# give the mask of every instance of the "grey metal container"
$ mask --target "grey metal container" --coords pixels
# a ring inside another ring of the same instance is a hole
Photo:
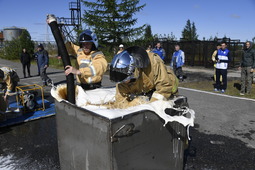
[[[3,33],[4,41],[12,41],[12,40],[17,38],[23,33],[21,32],[25,29],[14,27],[8,27],[10,28],[5,28],[3,29]]]
[[[64,170],[120,170],[163,170],[168,169],[179,170],[183,169],[184,152],[187,140],[186,129],[183,125],[177,122],[168,123],[165,127],[164,122],[158,115],[153,112],[145,110],[137,112],[131,113],[123,117],[112,119],[107,118],[85,109],[76,106],[65,101],[59,102],[55,100],[57,127],[59,153],[61,169]],[[183,105],[187,105],[186,98],[179,100],[179,104]]]

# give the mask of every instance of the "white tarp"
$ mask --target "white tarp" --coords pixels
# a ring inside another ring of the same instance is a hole
[[[109,102],[114,102],[116,89],[115,88],[99,88],[94,90],[90,90],[84,91],[80,86],[76,86],[76,106],[84,108],[107,118],[112,119],[120,117],[139,111],[145,110],[149,110],[154,112],[163,119],[164,119],[165,123],[176,121],[182,124],[186,127],[187,126],[194,126],[195,113],[192,109],[188,108],[173,108],[174,103],[174,99],[165,101],[163,100],[159,100],[152,102],[150,102],[136,106],[123,109],[109,109],[105,106],[102,105]],[[66,88],[66,84],[63,84],[51,89],[51,94],[54,98],[60,102],[62,99],[58,92],[60,88]],[[183,112],[181,116],[171,116],[165,113],[165,108],[172,108]]]

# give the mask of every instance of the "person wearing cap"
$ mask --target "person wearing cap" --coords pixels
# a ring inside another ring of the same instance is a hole
[[[71,73],[75,75],[76,75],[78,84],[85,90],[93,89],[101,87],[101,83],[103,76],[107,69],[108,64],[103,53],[97,49],[98,47],[98,42],[96,34],[91,31],[87,29],[81,33],[79,37],[79,41],[80,45],[78,46],[70,42],[66,42],[67,49],[69,49],[69,53],[72,53],[73,55],[77,55],[77,66],[76,68],[71,66],[66,66],[65,74],[68,75]]]
[[[146,52],[152,52],[152,48],[150,44],[147,46]]]
[[[125,108],[141,104],[140,96],[147,96],[150,102],[158,100],[165,100],[169,99],[175,95],[178,91],[178,79],[174,74],[172,70],[166,68],[163,61],[157,54],[150,52],[147,53],[143,48],[137,46],[133,46],[128,48],[119,54],[115,55],[110,65],[110,80],[117,82],[116,89],[116,93],[115,98],[114,107],[119,108]]]
[[[46,71],[49,65],[49,58],[48,53],[44,48],[42,44],[39,44],[37,47],[37,51],[35,55],[37,56],[37,60],[38,66],[40,70],[40,76],[43,82],[43,86],[51,85],[52,84],[52,80],[48,77]]]
[[[16,85],[17,87],[19,81],[20,81],[19,77],[14,69],[13,69],[9,67],[1,67],[0,70],[0,82],[1,84],[5,84],[6,85],[4,91],[4,101],[5,101],[7,106],[8,106],[8,96],[12,94],[11,93],[15,92],[16,88]],[[8,107],[7,107],[7,111],[9,111]]]
[[[123,50],[124,52],[124,46],[125,45],[121,44],[119,46],[119,51],[116,53],[118,54],[122,52]]]

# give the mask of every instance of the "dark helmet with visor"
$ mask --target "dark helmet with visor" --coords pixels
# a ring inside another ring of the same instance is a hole
[[[79,42],[80,44],[84,42],[90,42],[94,43],[96,49],[97,47],[98,49],[98,40],[96,34],[88,29],[87,29],[81,33],[79,37]]]
[[[135,68],[145,68],[149,65],[150,61],[148,55],[148,53],[142,48],[137,46],[133,46],[128,48],[122,52],[114,56],[114,57],[110,65],[110,80],[114,81],[115,82],[121,82],[136,78],[138,77],[134,77],[134,74]]]

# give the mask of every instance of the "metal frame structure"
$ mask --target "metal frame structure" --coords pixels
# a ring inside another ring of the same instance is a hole
[[[34,111],[41,110],[45,111],[44,95],[43,87],[39,85],[35,84],[31,84],[33,85],[17,86],[16,89],[16,95],[17,107],[18,109],[20,105],[20,101],[24,109],[23,112],[27,112],[29,110],[25,110],[25,105],[24,96],[26,93],[24,92],[31,91],[39,90],[41,91],[42,107],[41,107],[34,109]]]
[[[71,18],[58,17],[57,20],[59,27],[65,39],[69,41],[74,42],[76,41],[76,36],[74,32],[76,30],[82,29],[81,28],[81,4],[80,0],[75,1],[77,2],[70,2],[69,5],[69,9],[71,12]]]

